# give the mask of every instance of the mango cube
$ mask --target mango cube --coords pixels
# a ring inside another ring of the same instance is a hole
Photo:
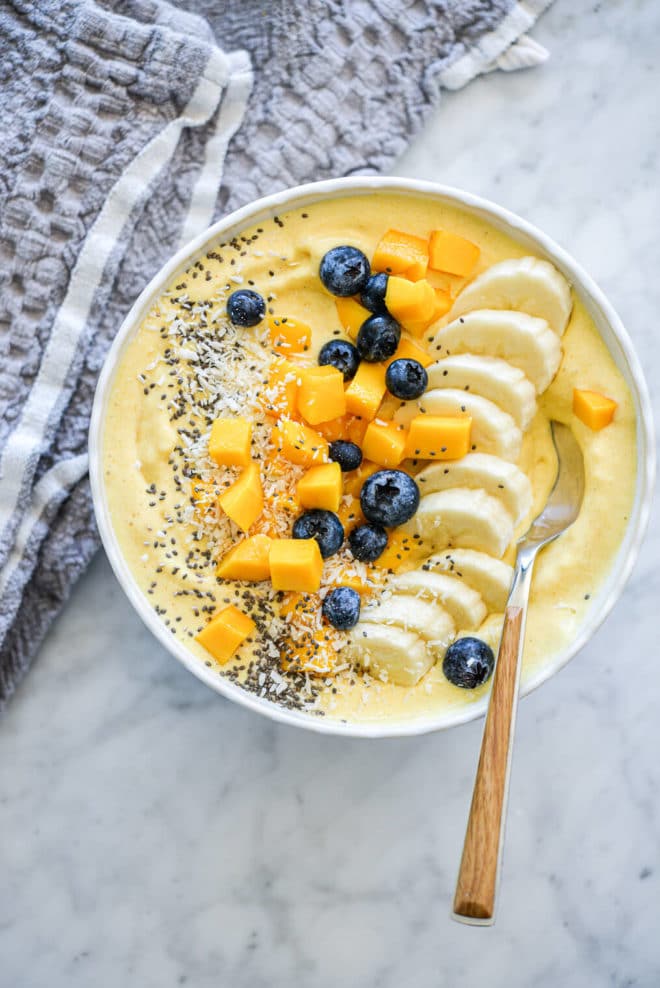
[[[348,297],[346,298],[336,298],[335,303],[340,323],[351,338],[355,339],[363,322],[373,314],[353,298]]]
[[[383,552],[373,564],[378,568],[383,569],[393,572],[399,571],[406,563],[414,547],[414,543],[410,536],[393,533],[389,536],[388,544]]]
[[[418,321],[408,323],[406,327],[413,336],[419,337],[435,322],[448,312],[452,306],[453,300],[449,291],[443,289],[434,288],[435,301],[431,317]]]
[[[231,418],[220,418],[213,421],[209,442],[209,455],[219,466],[247,466],[251,460],[251,453],[252,423],[246,418],[238,416]]]
[[[425,277],[429,263],[428,250],[428,244],[426,240],[391,228],[385,234],[378,244],[372,260],[372,269],[377,272],[384,272],[395,275],[403,275],[414,282]]]
[[[470,416],[437,416],[421,414],[412,419],[409,426],[406,456],[414,458],[448,460],[458,459],[466,455],[470,448],[470,441],[472,420]]]
[[[196,639],[219,663],[224,664],[230,659],[244,640],[254,633],[256,626],[252,619],[234,606],[230,605],[215,615],[202,631],[197,634]]]
[[[318,629],[313,632],[309,631],[294,641],[289,640],[281,647],[281,663],[284,671],[293,670],[307,673],[311,675],[326,676],[333,674],[337,663],[337,652],[333,647],[326,629]]]
[[[345,393],[346,399],[346,410],[350,413],[365,419],[369,421],[375,417],[386,391],[385,377],[386,365],[379,363],[370,363],[363,361],[359,366]]]
[[[479,247],[465,238],[445,230],[433,230],[430,236],[428,249],[429,257],[429,265],[432,269],[459,276],[466,277],[470,276],[479,259],[480,253]]]
[[[271,541],[269,537],[263,534],[258,534],[241,541],[222,559],[216,570],[216,575],[222,579],[258,582],[270,579],[269,553]]]
[[[338,463],[333,462],[312,467],[301,479],[297,485],[297,497],[301,507],[322,509],[337,512],[343,492],[343,484],[341,468]]]
[[[362,447],[364,456],[382,467],[391,468],[398,466],[404,456],[407,436],[404,429],[392,422],[382,422],[376,421],[370,423],[365,434]]]
[[[416,282],[412,282],[404,278],[391,275],[388,279],[385,299],[387,308],[391,315],[407,329],[409,323],[416,323],[426,320],[431,320],[436,307],[436,298],[434,289],[429,282],[423,279]]]
[[[219,498],[220,507],[228,516],[242,531],[246,532],[262,513],[264,504],[263,492],[259,466],[252,461],[243,471],[239,477]]]
[[[304,424],[283,418],[273,431],[273,438],[281,454],[292,463],[308,467],[328,460],[328,443],[319,433]]]
[[[608,425],[612,420],[618,403],[600,393],[588,390],[574,389],[573,396],[573,413],[592,430],[597,431]]]
[[[333,581],[333,586],[340,587],[347,587],[354,590],[358,593],[363,594],[371,591],[372,589],[359,575],[350,575],[347,573],[340,573]]]
[[[319,591],[323,567],[323,561],[318,543],[315,539],[274,539],[270,545],[269,560],[272,585],[275,590],[314,593]]]
[[[346,402],[343,375],[339,369],[333,366],[315,366],[303,370],[297,396],[297,406],[300,413],[307,422],[314,425],[343,416],[346,411]]]
[[[397,359],[410,359],[415,360],[425,367],[429,366],[436,358],[430,354],[426,349],[407,337],[402,337],[396,352],[386,363],[387,366]]]
[[[285,359],[279,358],[274,360],[270,368],[266,394],[262,393],[262,404],[266,412],[276,418],[283,416],[290,417],[297,415],[297,404],[298,382],[300,378],[300,368]]]
[[[344,481],[344,493],[358,498],[363,485],[370,476],[382,468],[379,464],[369,461],[365,459],[357,470],[347,475]]]
[[[343,498],[336,512],[344,528],[346,535],[358,525],[363,524],[366,520],[362,512],[359,497],[351,494]]]
[[[281,317],[269,316],[267,321],[270,344],[272,349],[285,356],[291,354],[306,352],[311,345],[312,335],[311,329],[307,324],[289,317]]]
[[[338,418],[332,419],[326,422],[318,423],[316,427],[319,433],[329,442],[333,442],[344,437],[350,420],[350,416],[345,415]]]

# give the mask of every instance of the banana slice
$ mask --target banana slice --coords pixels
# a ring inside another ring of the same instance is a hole
[[[518,525],[529,513],[532,506],[532,491],[529,479],[517,466],[498,457],[483,453],[469,453],[460,460],[432,464],[424,468],[415,478],[419,486],[422,496],[457,487],[463,487],[481,489],[491,496],[499,499]]]
[[[348,650],[353,658],[366,669],[375,675],[402,686],[414,686],[428,671],[437,659],[434,653],[416,633],[389,625],[360,621],[351,632]]]
[[[394,415],[395,421],[406,424],[421,411],[430,415],[447,416],[471,415],[472,419],[471,442],[478,450],[498,456],[511,461],[516,461],[520,455],[522,440],[522,432],[511,416],[489,400],[477,394],[451,389],[438,389],[426,392],[417,402],[409,402]]]
[[[424,562],[424,569],[429,567],[431,571],[446,572],[458,579],[462,580],[480,594],[489,611],[504,612],[510,589],[513,575],[513,568],[501,560],[475,550],[460,548],[451,548],[427,558]]]
[[[445,358],[427,368],[429,389],[455,389],[480,395],[493,402],[514,418],[517,425],[523,430],[527,429],[536,411],[536,396],[534,387],[519,368],[499,358],[469,354],[461,354]]]
[[[449,614],[435,602],[399,593],[387,595],[363,608],[361,614],[361,620],[369,622],[393,625],[415,632],[426,641],[445,650],[453,638],[455,629],[454,622]]]
[[[520,312],[485,309],[467,313],[438,331],[434,339],[433,345],[439,357],[468,353],[500,357],[522,370],[540,394],[547,388],[559,368],[562,354],[559,338],[550,328],[546,321]]]
[[[432,493],[421,498],[420,505],[413,519],[405,526],[405,530],[418,534],[423,541],[436,548],[443,548],[448,545],[476,549],[498,557],[503,555],[512,539],[514,530],[513,518],[499,500],[479,489],[455,488]]]
[[[570,286],[564,277],[550,262],[533,257],[524,257],[519,259],[507,259],[490,267],[467,286],[458,296],[451,310],[452,318],[480,309],[517,310],[546,320],[550,328],[561,338],[571,315],[572,305]]]
[[[439,600],[455,621],[457,627],[462,629],[478,627],[486,617],[487,609],[479,593],[457,578],[443,574],[430,572],[420,568],[393,577],[390,582],[392,589]]]

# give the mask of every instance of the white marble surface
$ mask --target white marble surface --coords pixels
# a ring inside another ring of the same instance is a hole
[[[131,986],[382,988],[490,985],[494,988],[656,987],[660,982],[660,809],[657,635],[659,528],[656,520],[626,594],[596,638],[568,668],[521,705],[499,919],[494,930],[459,927],[448,916],[481,732],[480,723],[418,740],[359,742],[303,734],[259,719],[212,694],[151,641],[99,557],[51,634],[36,665],[0,723],[0,988]],[[397,171],[458,184],[498,200],[536,222],[570,249],[599,280],[630,327],[657,397],[660,242],[658,235],[658,119],[660,6],[654,0],[584,4],[559,0],[534,33],[553,53],[546,67],[526,74],[491,77],[449,97]]]

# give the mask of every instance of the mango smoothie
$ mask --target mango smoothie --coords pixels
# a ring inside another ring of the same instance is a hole
[[[585,458],[586,488],[580,518],[537,561],[529,610],[523,676],[530,674],[573,640],[620,547],[632,508],[636,468],[636,427],[632,398],[590,316],[558,270],[484,221],[447,204],[420,197],[374,194],[328,200],[263,221],[229,242],[219,242],[173,278],[126,346],[112,384],[103,440],[103,467],[113,528],[136,582],[166,627],[204,664],[251,692],[288,707],[351,722],[412,719],[476,701],[487,691],[515,558],[515,542],[543,506],[555,477],[556,461],[549,423],[554,418],[572,427]]]

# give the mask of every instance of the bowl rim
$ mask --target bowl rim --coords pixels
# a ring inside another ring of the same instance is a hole
[[[302,207],[322,199],[377,193],[433,197],[478,214],[516,239],[532,241],[535,250],[546,256],[562,270],[591,311],[596,310],[616,340],[628,370],[628,383],[635,405],[637,433],[637,479],[633,511],[612,569],[617,571],[602,601],[599,593],[576,638],[551,661],[538,668],[521,686],[521,696],[527,695],[565,666],[581,649],[607,617],[623,591],[639,553],[650,515],[655,473],[654,427],[650,399],[642,368],[630,338],[618,314],[594,280],[568,252],[527,220],[491,201],[458,188],[430,181],[386,176],[367,176],[329,179],[288,188],[256,200],[228,214],[182,246],[153,277],[130,308],[108,351],[96,387],[89,429],[89,473],[93,503],[100,536],[114,574],[133,607],[157,640],[200,680],[225,697],[275,721],[325,734],[363,738],[414,736],[457,726],[485,715],[489,694],[472,703],[414,719],[357,723],[287,708],[247,691],[204,664],[180,640],[172,636],[147,601],[122,554],[110,519],[102,467],[103,432],[108,398],[121,355],[151,305],[175,273],[220,236],[237,232],[258,221],[259,216]],[[620,559],[626,540],[629,545]]]

